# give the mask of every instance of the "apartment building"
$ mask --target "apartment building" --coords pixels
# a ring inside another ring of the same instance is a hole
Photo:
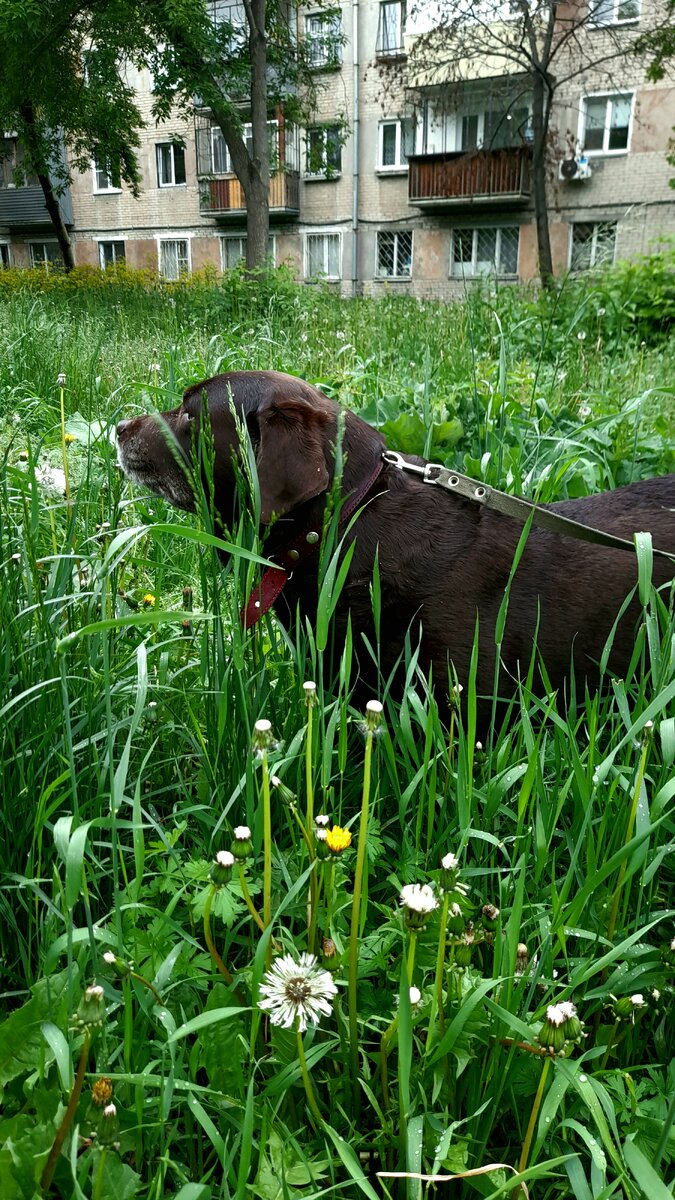
[[[469,281],[489,274],[505,282],[537,276],[537,249],[532,192],[532,102],[529,76],[498,54],[473,52],[459,78],[439,62],[425,72],[413,67],[417,50],[448,0],[429,0],[406,22],[405,0],[353,0],[328,10],[307,8],[300,16],[322,86],[311,124],[301,131],[286,124],[283,112],[270,113],[270,257],[289,264],[299,280],[332,280],[344,294],[400,293],[443,298],[461,294]],[[616,57],[617,45],[659,19],[652,0],[597,0],[591,18],[583,22],[563,59],[550,128],[547,179],[551,241],[555,271],[580,270],[655,249],[675,233],[675,202],[666,155],[675,119],[674,83],[646,84],[643,65],[633,56]],[[246,213],[242,189],[234,175],[222,134],[206,112],[156,125],[151,117],[152,81],[148,71],[138,71],[132,76],[146,124],[141,145],[142,193],[136,200],[102,162],[76,177],[60,204],[74,240],[76,261],[104,267],[124,259],[132,266],[156,268],[169,279],[209,264],[219,270],[229,270],[245,253]],[[11,187],[11,156],[21,153],[9,133],[0,188],[0,254],[2,262],[27,265],[59,259],[39,189]],[[517,19],[519,0],[485,0],[491,19],[503,23]]]

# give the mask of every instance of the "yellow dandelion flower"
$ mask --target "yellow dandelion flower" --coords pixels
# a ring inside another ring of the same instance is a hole
[[[66,445],[72,444],[76,440],[75,436],[71,433],[65,433],[64,437],[64,441]]]
[[[154,595],[150,593],[146,593],[143,597],[143,605],[146,607],[155,607],[156,599]]]
[[[327,832],[326,839],[326,844],[331,852],[338,855],[351,846],[352,836],[350,831],[334,824],[332,829]]]

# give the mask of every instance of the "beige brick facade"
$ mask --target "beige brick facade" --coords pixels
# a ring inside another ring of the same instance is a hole
[[[300,280],[320,260],[337,271],[342,291],[375,295],[407,293],[420,297],[452,297],[463,293],[468,275],[494,251],[497,273],[508,279],[537,277],[537,248],[532,205],[526,193],[511,206],[486,205],[479,199],[424,207],[409,201],[409,172],[404,159],[384,165],[382,130],[393,140],[392,123],[406,116],[405,68],[377,57],[381,15],[380,0],[361,0],[341,5],[342,62],[324,73],[313,125],[341,124],[345,131],[340,166],[329,179],[307,178],[304,134],[300,134],[299,214],[270,219],[276,263],[287,263]],[[551,132],[550,231],[555,270],[562,273],[569,267],[573,238],[590,237],[595,226],[611,227],[615,257],[630,257],[656,249],[675,234],[675,193],[668,183],[674,172],[665,158],[675,119],[675,84],[646,84],[642,65],[626,56],[604,70],[583,71],[558,91]],[[128,188],[97,190],[94,169],[76,176],[71,186],[76,262],[96,266],[122,242],[127,263],[135,267],[198,270],[208,265],[219,270],[238,255],[245,232],[245,211],[212,214],[201,211],[195,124],[180,117],[156,125],[152,116],[151,77],[144,70],[132,76],[145,122],[139,158],[142,176],[141,196],[134,198]],[[590,177],[568,181],[558,179],[557,163],[577,142],[587,99],[616,95],[632,97],[628,145],[619,151],[589,153]],[[159,186],[157,143],[184,146],[185,182]],[[588,28],[582,36],[596,40],[587,53],[590,60],[616,31]],[[28,262],[28,237],[12,238],[14,262]],[[643,0],[642,21],[630,23],[630,36],[656,17],[643,6],[657,0]],[[453,267],[453,248],[461,244],[464,263]],[[358,65],[354,64],[353,20],[357,19]],[[498,242],[510,248],[498,263]],[[392,275],[382,278],[383,262]],[[358,164],[353,160],[358,139]]]

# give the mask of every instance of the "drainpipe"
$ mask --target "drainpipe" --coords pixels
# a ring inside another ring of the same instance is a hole
[[[359,57],[358,34],[358,19],[359,13],[358,0],[352,0],[352,42],[353,64],[353,92],[352,121],[353,141],[352,146],[353,160],[352,183],[352,295],[357,296],[358,278],[358,221],[359,199],[359,155],[360,151],[359,126],[360,117],[359,110]]]

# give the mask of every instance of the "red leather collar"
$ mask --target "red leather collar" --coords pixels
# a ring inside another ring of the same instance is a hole
[[[260,584],[251,595],[246,605],[239,613],[244,631],[254,626],[264,614],[268,612],[290,578],[293,571],[318,550],[321,540],[321,530],[310,526],[274,553],[274,557],[280,564],[265,569],[261,577]],[[383,461],[379,459],[370,475],[348,498],[343,505],[340,515],[340,524],[344,524],[354,512],[382,472]]]

